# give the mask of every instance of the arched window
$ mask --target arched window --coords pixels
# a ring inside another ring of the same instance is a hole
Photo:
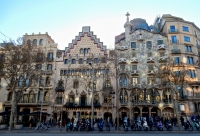
[[[122,86],[122,77],[120,77],[119,82],[121,88]]]
[[[83,59],[81,57],[79,60],[79,64],[83,64]]]
[[[123,103],[127,103],[128,101],[128,94],[126,90],[127,89],[122,89],[120,92],[120,102]]]
[[[79,83],[76,79],[73,84],[73,88],[76,89],[78,88],[79,84]]]
[[[88,49],[84,48],[84,54],[87,54],[87,50]]]
[[[30,45],[31,44],[31,40],[29,40],[31,39],[27,40],[27,45]]]
[[[34,39],[33,41],[33,45],[37,45],[37,39]]]
[[[72,59],[71,64],[76,64],[76,59]]]
[[[23,78],[24,77],[20,76],[18,84],[19,87],[21,87],[23,82]]]
[[[128,81],[126,75],[121,75],[119,81],[120,87],[127,87],[128,85]]]
[[[81,47],[80,52],[81,55],[82,53],[83,55],[84,51]]]
[[[171,103],[172,101],[171,91],[169,90],[165,90],[164,89],[162,98],[164,103]]]
[[[9,92],[7,100],[10,101],[12,101],[12,92]]]
[[[39,44],[42,45],[43,45],[43,39],[40,39]]]
[[[29,103],[35,103],[35,95],[33,91],[30,91],[29,94]]]
[[[30,85],[29,84],[29,79],[26,79],[26,86]]]

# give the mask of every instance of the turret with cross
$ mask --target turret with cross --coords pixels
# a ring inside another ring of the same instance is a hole
[[[127,18],[127,22],[129,22],[129,17],[130,15],[128,11],[126,14]]]

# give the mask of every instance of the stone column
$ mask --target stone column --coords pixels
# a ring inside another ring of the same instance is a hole
[[[129,112],[129,119],[133,118],[132,117],[132,110],[130,105]]]
[[[139,107],[140,111],[140,117],[142,117],[142,108],[144,107]]]
[[[149,107],[149,117],[151,117],[151,109],[154,107]]]

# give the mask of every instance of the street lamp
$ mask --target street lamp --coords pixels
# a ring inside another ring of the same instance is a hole
[[[93,130],[93,126],[94,114],[94,68],[91,62],[89,62],[89,64],[92,68],[92,94],[91,107],[92,114],[91,121],[92,130]]]
[[[112,122],[113,120],[113,112],[114,114],[113,109],[113,104],[114,106],[113,102],[113,99],[116,97],[112,96],[116,93],[114,92],[110,92],[110,93],[112,97]]]

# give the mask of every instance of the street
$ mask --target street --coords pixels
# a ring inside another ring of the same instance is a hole
[[[3,133],[5,134],[0,134],[2,136],[28,136],[26,135],[31,136],[38,136],[36,135],[45,136],[54,136],[58,135],[62,136],[66,135],[65,136],[67,135],[72,136],[81,136],[79,135],[86,136],[94,136],[92,135],[99,136],[103,136],[101,135],[108,136],[123,136],[125,134],[127,136],[133,136],[131,135],[138,136],[153,136],[156,134],[154,133],[155,134],[150,133],[152,134],[144,133],[125,133],[115,134],[111,133],[113,134],[105,133],[81,133],[83,134],[77,133],[68,133],[70,134],[64,133],[52,133],[54,134],[50,133],[27,133],[29,134],[25,133]],[[159,135],[165,136],[170,135],[179,136],[183,135],[183,133],[173,133],[167,132],[169,133],[162,133]],[[188,133],[184,133],[184,135],[185,136],[197,136],[197,135],[199,136],[199,133],[192,133],[186,132]],[[155,133],[158,134],[160,133]]]

